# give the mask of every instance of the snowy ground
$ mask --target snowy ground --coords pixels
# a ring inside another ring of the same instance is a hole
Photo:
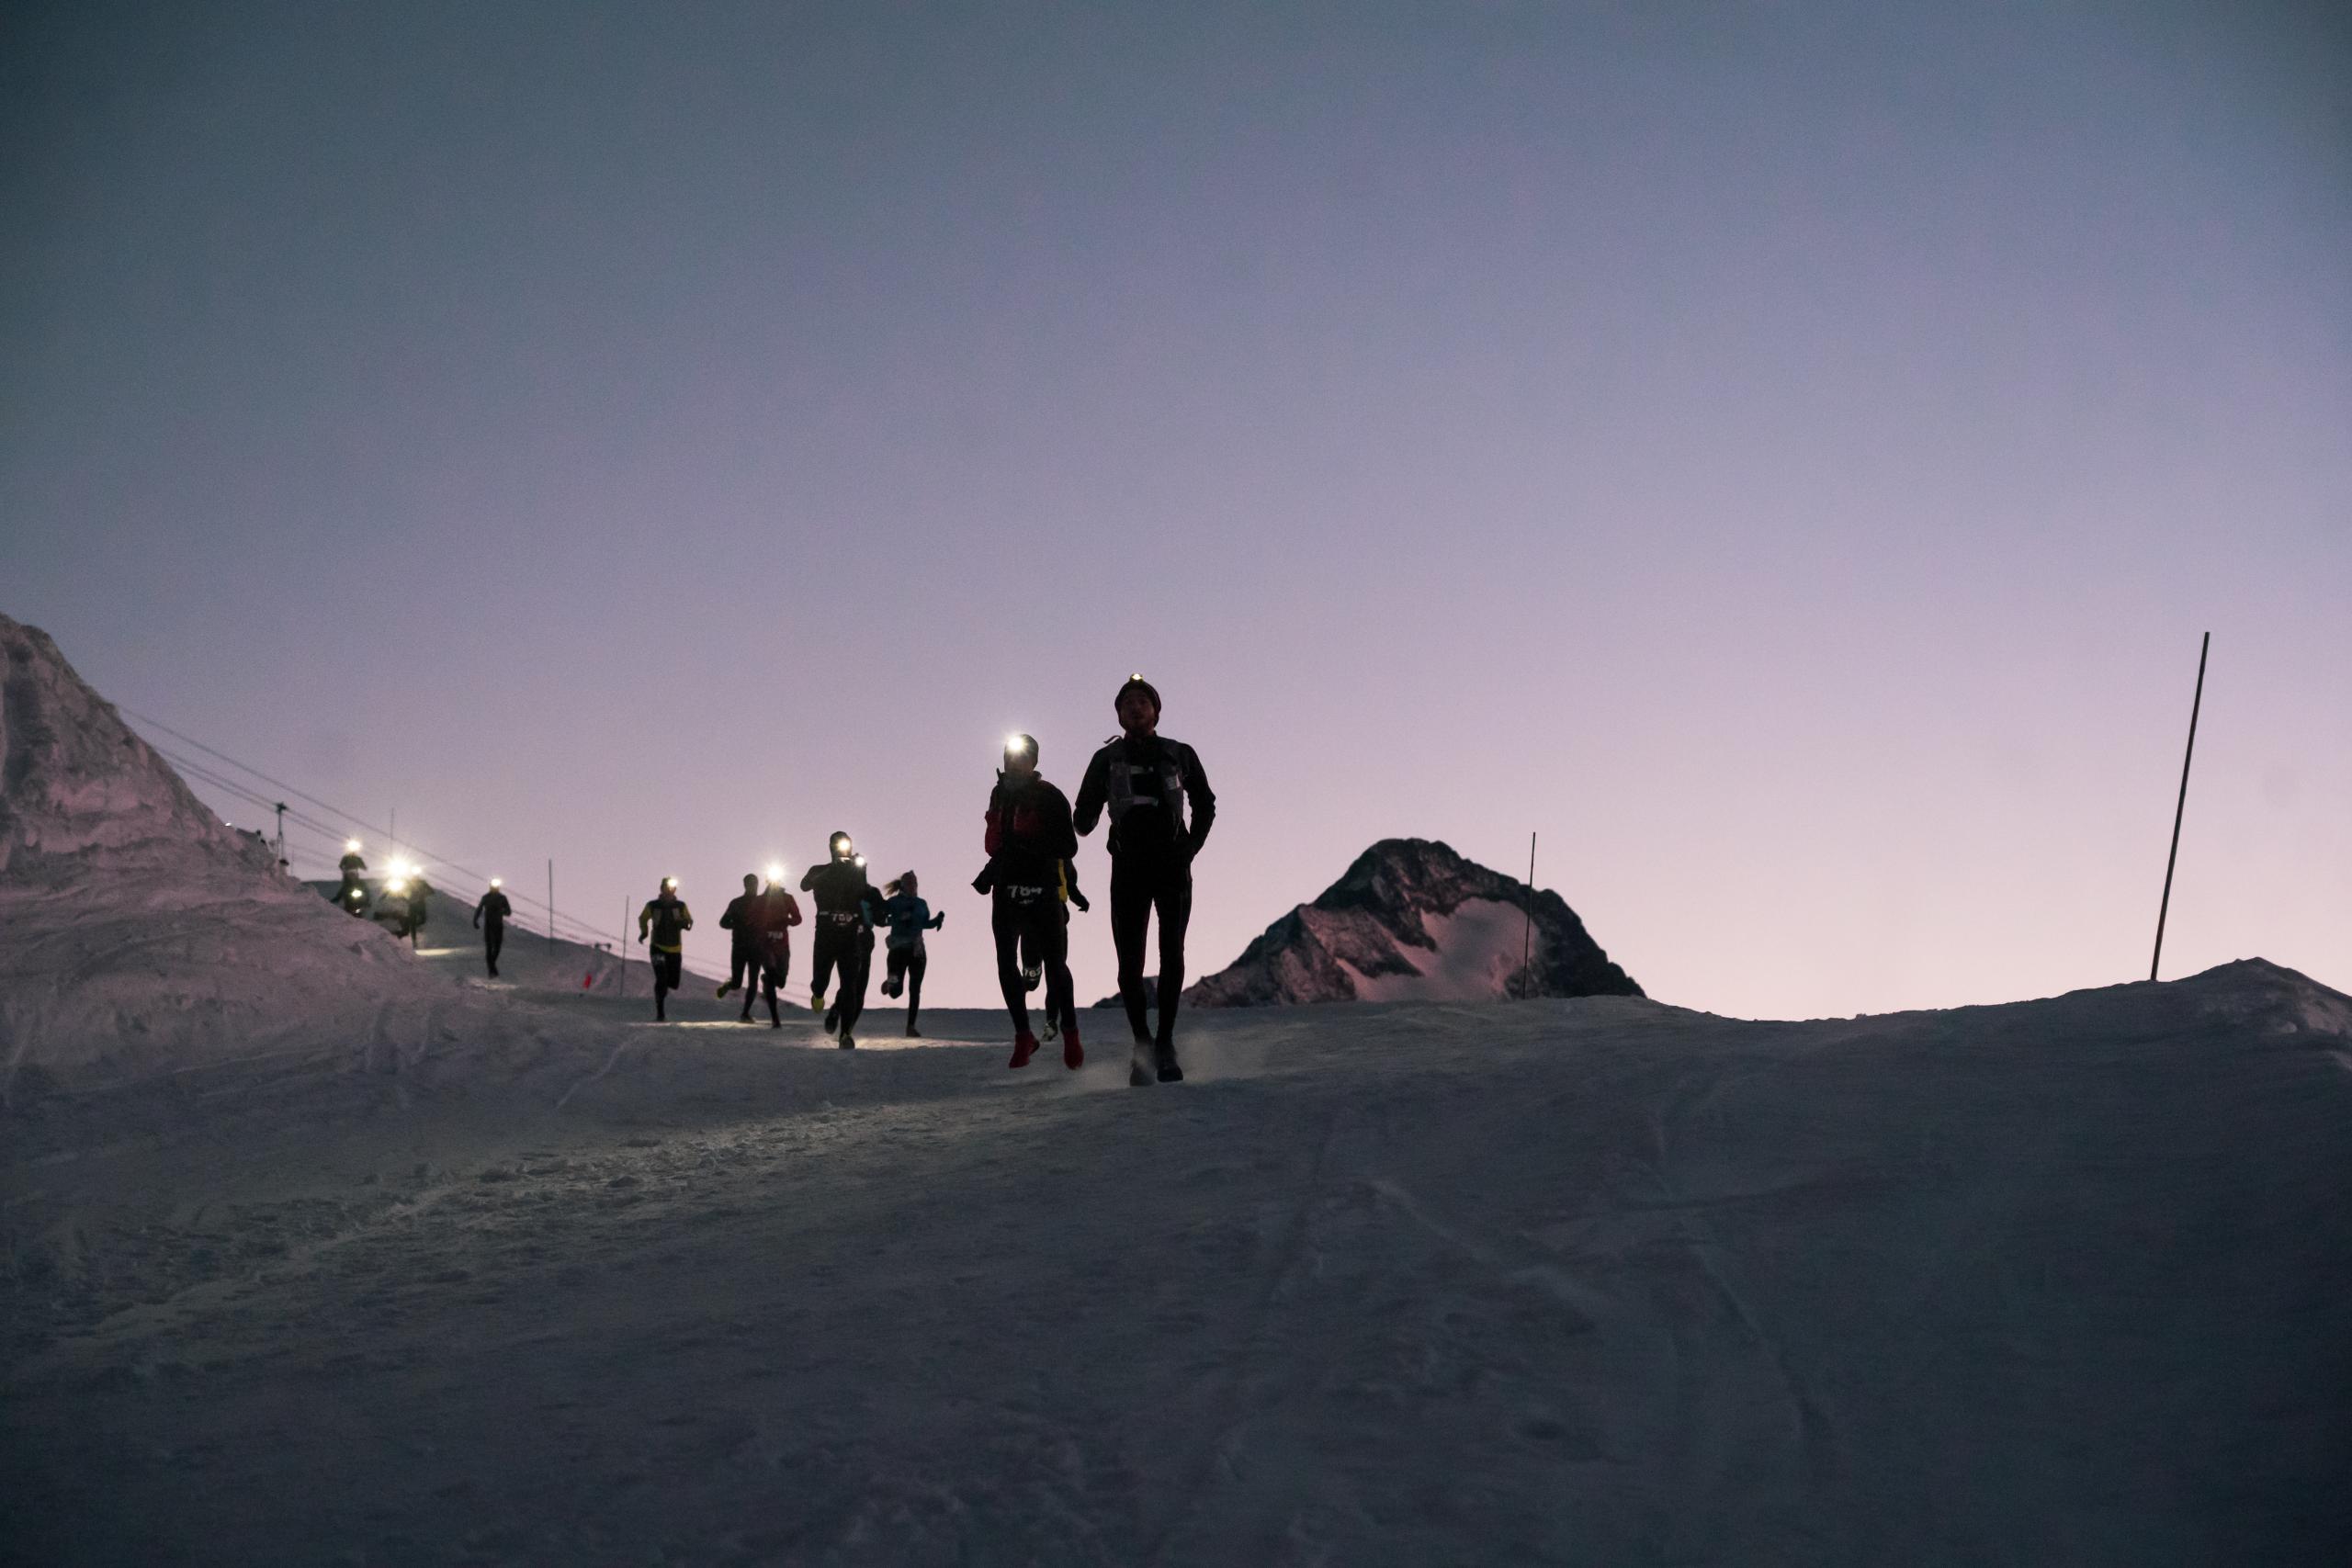
[[[800,1012],[782,1031],[732,1026],[703,991],[691,1025],[658,1031],[591,997],[498,1037],[403,1057],[220,1065],[131,1089],[36,1099],[4,1122],[0,1555],[40,1563],[1311,1562],[2342,1564],[2352,1551],[2352,1005],[2281,971],[2247,964],[2190,980],[1996,1009],[1805,1024],[1735,1023],[1636,1000],[1189,1013],[1191,1082],[1131,1091],[1113,1050],[1082,1071],[1004,1069],[1001,1017],[936,1012],[920,1046],[877,1012],[860,1053],[831,1051]]]

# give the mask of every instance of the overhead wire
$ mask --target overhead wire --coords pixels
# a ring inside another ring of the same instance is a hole
[[[179,770],[235,798],[273,813],[283,807],[288,822],[317,836],[331,846],[345,841],[349,834],[171,749],[156,745],[155,750]],[[153,718],[117,705],[119,713],[138,723],[172,737],[224,763],[390,842],[394,838],[389,830],[292,785]],[[551,921],[556,934],[592,947],[608,940],[610,935],[541,899],[510,889],[509,897],[538,910]],[[485,874],[410,841],[405,847],[424,864],[441,867],[475,885],[476,897],[491,879]]]

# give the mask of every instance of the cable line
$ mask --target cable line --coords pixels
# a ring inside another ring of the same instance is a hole
[[[390,831],[270,775],[251,765],[155,719],[118,705],[118,712],[140,724],[160,731],[276,788],[308,802],[374,836],[390,840]],[[268,812],[275,812],[283,803],[170,749],[155,745],[154,750],[171,765],[222,792]],[[607,934],[543,900],[510,889],[512,900],[539,910],[556,927],[556,934],[583,946],[594,946],[607,940]],[[412,842],[406,847],[421,864],[441,867],[475,885],[473,896],[478,899],[491,879],[485,874]],[[285,807],[288,823],[315,834],[329,846],[340,845],[350,835],[290,807]]]

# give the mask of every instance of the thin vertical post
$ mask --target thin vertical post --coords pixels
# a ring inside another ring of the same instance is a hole
[[[2207,631],[2203,637],[2191,718],[2169,854],[2150,975],[2151,982],[2156,980],[2185,807],[2185,803],[2199,715],[2201,708],[2201,691],[2210,649],[2211,633]]]
[[[627,940],[628,919],[628,899],[625,894],[624,904],[624,915],[620,929],[619,939],[616,951],[618,963],[618,973],[616,996],[626,996]]]
[[[551,954],[556,950],[557,941],[555,920],[554,881],[553,863],[551,857],[548,863],[548,933]]]
[[[1530,865],[1527,885],[1521,973],[1527,995],[1532,998],[1534,993],[1533,979],[1527,967],[1532,960],[1532,908],[1535,895],[1534,875],[1537,834],[1531,830]]]

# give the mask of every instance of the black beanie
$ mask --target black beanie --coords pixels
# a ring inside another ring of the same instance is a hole
[[[1131,675],[1119,690],[1114,698],[1114,710],[1131,691],[1140,691],[1151,703],[1156,719],[1162,709],[1161,698],[1154,686],[1140,675]]]

